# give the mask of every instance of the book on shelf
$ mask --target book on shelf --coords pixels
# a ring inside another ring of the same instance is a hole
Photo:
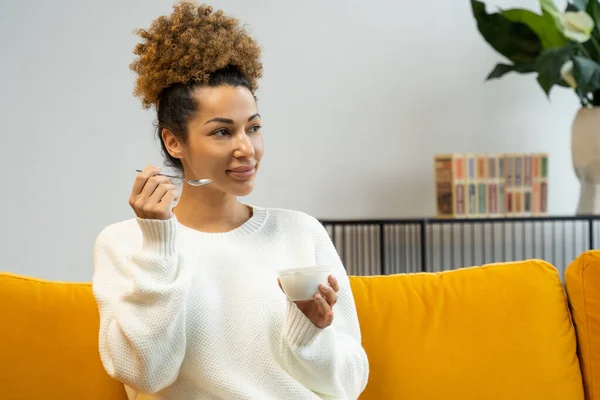
[[[488,204],[488,213],[490,217],[500,217],[504,202],[503,195],[504,197],[503,171],[504,159],[495,154],[493,154],[488,156],[487,161],[487,166],[488,182],[487,189],[489,206]]]
[[[435,154],[434,159],[436,202],[436,217],[441,218],[464,218],[542,216],[547,215],[548,206],[548,153],[524,154],[520,153],[508,154],[466,154],[452,153],[450,154]]]
[[[465,156],[466,161],[465,162],[467,166],[466,182],[467,194],[467,210],[464,216],[469,215],[476,215],[478,212],[478,199],[477,192],[476,169],[476,157],[471,154]],[[461,155],[457,155],[459,159],[463,157]]]
[[[437,215],[443,217],[465,217],[467,213],[465,182],[465,158],[461,155],[450,154],[446,155],[436,155],[434,165],[435,171],[436,203]]]
[[[547,215],[547,208],[548,200],[547,202],[548,188],[548,158],[547,154],[537,154],[532,157],[532,216],[540,216]]]
[[[533,178],[532,173],[532,167],[533,157],[530,153],[523,156],[523,216],[532,216],[532,182]]]
[[[514,184],[513,189],[514,207],[513,214],[516,216],[521,216],[523,212],[523,154],[518,154],[514,156]]]
[[[478,154],[476,157],[476,176],[478,205],[477,212],[476,216],[480,217],[484,217],[488,216],[489,203],[488,198],[488,181],[487,160],[487,156]]]

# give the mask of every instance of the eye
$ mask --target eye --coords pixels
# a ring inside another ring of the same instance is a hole
[[[263,127],[260,125],[252,125],[254,126],[250,127],[250,133],[255,133],[259,131]]]
[[[224,128],[220,128],[222,129],[218,129],[214,131],[213,131],[212,135],[214,136],[221,137],[225,136],[229,134],[228,130]]]

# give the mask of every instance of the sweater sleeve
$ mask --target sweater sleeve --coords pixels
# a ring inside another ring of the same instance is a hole
[[[142,243],[131,240],[131,234],[112,229],[106,229],[97,238],[94,249],[94,273],[92,284],[100,315],[99,349],[103,366],[111,377],[140,392],[155,393],[170,385],[176,380],[183,360],[186,347],[184,303],[189,289],[189,279],[183,272],[176,248],[177,232],[176,219],[165,220],[136,219],[142,233]]]
[[[293,377],[314,392],[327,397],[350,399],[357,399],[366,386],[369,373],[369,365],[367,356],[362,346],[360,329],[354,301],[348,277],[337,252],[326,231],[317,220],[316,262],[321,265],[330,265],[334,267],[333,274],[339,282],[338,302],[333,306],[334,316],[333,324],[322,330],[314,326],[292,301],[287,300],[287,308],[282,340],[282,351],[285,368]]]

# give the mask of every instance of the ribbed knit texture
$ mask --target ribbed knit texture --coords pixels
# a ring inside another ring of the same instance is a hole
[[[224,399],[294,400],[299,399],[356,399],[366,385],[369,369],[367,357],[361,345],[361,336],[354,301],[347,276],[328,234],[317,220],[301,212],[254,207],[252,218],[235,230],[225,233],[205,233],[183,226],[174,218],[167,221],[132,219],[109,226],[98,236],[94,251],[95,271],[92,285],[100,311],[99,347],[102,363],[109,374],[135,392],[149,394],[144,399],[179,399],[183,400]],[[322,330],[314,326],[294,304],[285,297],[277,283],[277,269],[330,264],[341,286],[333,324]]]

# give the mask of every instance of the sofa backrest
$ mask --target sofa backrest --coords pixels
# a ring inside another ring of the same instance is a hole
[[[5,400],[58,400],[75,399],[98,400],[127,400],[123,385],[108,377],[101,364],[98,348],[98,337],[99,321],[97,307],[89,284],[52,282],[0,272],[0,399]]]
[[[491,265],[432,274],[409,274],[375,277],[351,277],[363,338],[363,344],[369,358],[371,371],[368,385],[361,399],[478,400],[526,399],[531,400],[582,400],[584,396],[581,374],[576,351],[576,338],[568,308],[565,292],[555,268],[544,261],[530,261]]]
[[[368,386],[361,399],[478,400],[514,399],[583,400],[583,388],[576,350],[576,339],[563,289],[555,268],[541,260],[517,263],[499,264],[433,274],[414,274],[379,277],[350,277],[362,330],[363,344],[369,357],[371,371]],[[105,374],[98,353],[98,312],[89,283],[52,282],[0,272],[0,396],[3,400],[126,399],[123,386]]]

